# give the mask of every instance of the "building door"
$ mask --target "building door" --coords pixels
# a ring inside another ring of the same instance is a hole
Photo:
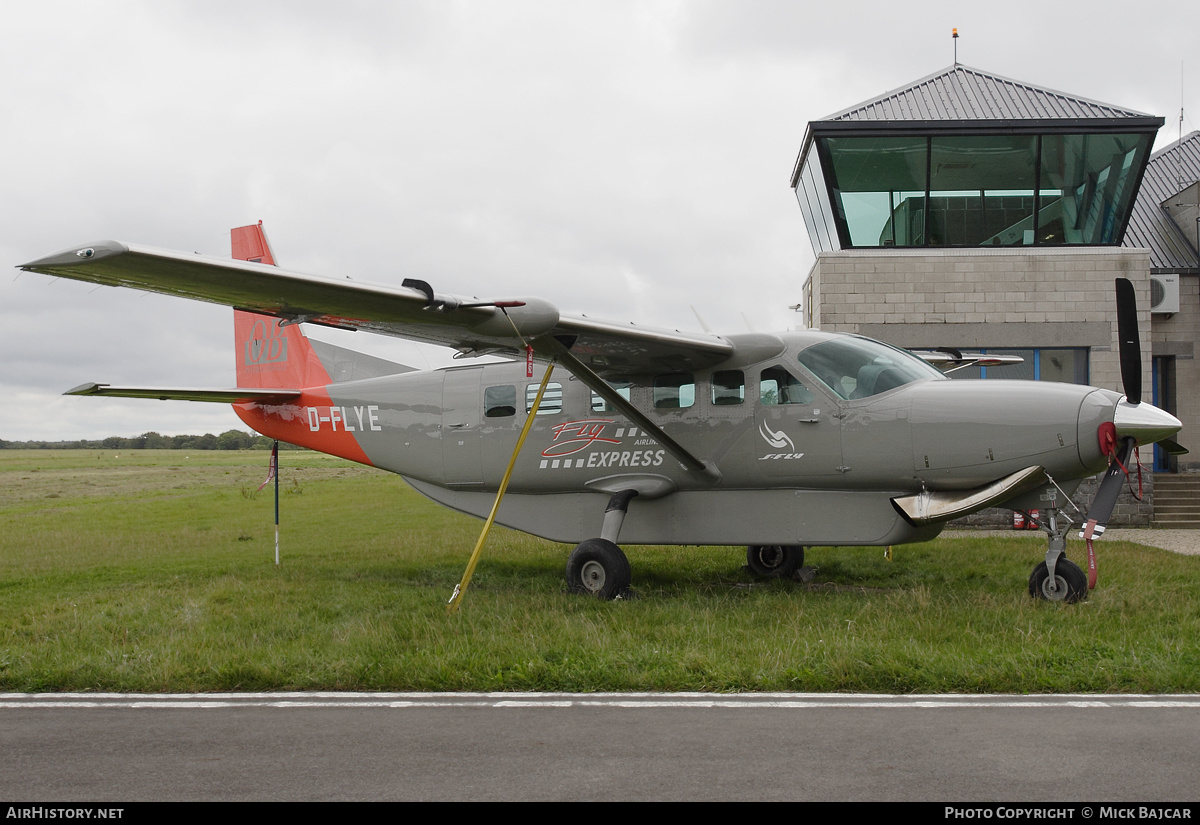
[[[1154,356],[1152,360],[1152,404],[1176,416],[1175,391],[1175,356]],[[1175,472],[1175,459],[1157,444],[1155,444],[1153,470],[1157,472]]]

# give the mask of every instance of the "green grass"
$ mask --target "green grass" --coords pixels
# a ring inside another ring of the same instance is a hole
[[[97,451],[0,451],[0,690],[214,691],[219,690],[617,690],[955,692],[1179,692],[1200,690],[1200,559],[1129,544],[1100,542],[1100,585],[1085,604],[1038,603],[1026,596],[1026,578],[1045,550],[1035,537],[952,539],[896,548],[890,563],[879,548],[810,548],[807,563],[820,568],[813,583],[755,581],[742,568],[745,553],[733,548],[627,547],[638,598],[611,603],[565,594],[562,571],[570,548],[497,528],[487,546],[460,613],[448,616],[444,606],[461,576],[481,523],[430,504],[393,476],[311,453],[284,453],[282,565],[275,567],[271,488],[254,494],[267,469],[263,452]],[[1072,540],[1070,550],[1078,560],[1083,546]]]

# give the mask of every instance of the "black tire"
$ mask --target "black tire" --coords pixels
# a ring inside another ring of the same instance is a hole
[[[1049,578],[1046,563],[1041,561],[1030,574],[1028,589],[1032,597],[1045,600],[1074,603],[1086,600],[1088,596],[1087,576],[1079,566],[1060,555],[1055,568],[1056,590],[1050,591],[1047,586]]]
[[[764,578],[790,578],[803,566],[805,547],[799,546],[766,545],[768,546],[748,546],[747,551],[747,565],[753,573]]]
[[[623,596],[629,588],[631,580],[631,570],[627,557],[617,545],[607,540],[597,538],[587,540],[579,544],[571,553],[566,566],[567,585],[570,592],[590,595],[609,600]]]

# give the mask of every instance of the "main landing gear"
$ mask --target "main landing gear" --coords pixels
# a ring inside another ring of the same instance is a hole
[[[566,568],[567,587],[570,592],[587,594],[610,600],[620,598],[627,594],[631,580],[631,569],[627,558],[616,542],[628,508],[629,501],[638,494],[636,490],[624,490],[612,495],[606,508],[600,538],[588,539],[578,545],[569,556]]]
[[[764,545],[766,546],[748,546],[747,551],[747,563],[750,570],[758,576],[765,578],[790,578],[803,566],[805,548],[800,546]]]
[[[566,573],[568,588],[571,592],[583,593],[610,600],[620,597],[627,591],[631,580],[631,567],[623,551],[614,543],[602,538],[585,540],[573,550],[567,562]]]
[[[1086,600],[1088,593],[1088,580],[1083,570],[1065,557],[1065,534],[1070,525],[1070,520],[1064,516],[1060,518],[1057,508],[1046,508],[1041,526],[1048,533],[1048,548],[1045,561],[1038,564],[1031,573],[1028,586],[1029,592],[1032,597],[1046,600],[1073,603]]]

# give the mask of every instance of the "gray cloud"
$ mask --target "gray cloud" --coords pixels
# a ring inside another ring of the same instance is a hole
[[[455,293],[543,295],[566,310],[669,327],[697,329],[690,305],[718,330],[742,331],[744,314],[763,330],[785,326],[813,252],[787,183],[806,123],[951,64],[950,26],[960,27],[959,60],[986,70],[1168,117],[1172,140],[1179,104],[1179,64],[1200,16],[1191,6],[1092,4],[1011,3],[1002,8],[931,2],[897,16],[895,4],[822,5],[773,2],[480,2],[327,3],[45,3],[9,9],[0,65],[3,218],[0,257],[13,265],[74,244],[106,238],[226,255],[229,227],[263,219],[281,262],[292,269],[390,283],[415,275]],[[1,439],[68,438],[228,429],[241,424],[227,408],[59,398],[58,392],[84,381],[225,386],[234,382],[228,310],[25,275],[0,281]],[[348,343],[418,365],[439,355],[358,335]],[[1200,70],[1185,71],[1193,101],[1200,87]]]

